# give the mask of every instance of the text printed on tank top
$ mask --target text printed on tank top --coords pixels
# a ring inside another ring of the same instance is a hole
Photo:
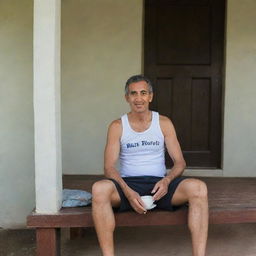
[[[141,142],[129,143],[126,144],[127,148],[131,148],[143,146],[156,146],[160,145],[160,142],[158,141],[139,141]]]

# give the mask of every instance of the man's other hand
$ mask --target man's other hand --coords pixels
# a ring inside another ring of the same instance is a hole
[[[139,194],[133,190],[129,190],[131,191],[127,192],[126,196],[130,203],[132,207],[137,213],[141,214],[145,214],[147,211],[144,206],[143,202]]]
[[[167,194],[168,190],[169,183],[170,183],[168,179],[166,178],[164,178],[162,179],[156,183],[151,193],[155,195],[153,195],[153,200],[156,201],[160,199]]]

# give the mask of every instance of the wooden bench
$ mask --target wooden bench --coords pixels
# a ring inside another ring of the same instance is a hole
[[[233,223],[252,223],[256,222],[256,178],[199,178],[207,183],[209,194],[209,210],[210,208],[209,220],[210,224]],[[76,208],[63,208],[56,214],[38,214],[33,211],[27,218],[27,227],[32,228],[36,228],[37,244],[37,256],[53,256],[60,255],[60,228],[71,228],[72,232],[80,231],[76,228],[90,227],[94,226],[91,214],[91,207],[78,207]],[[187,208],[182,208],[175,212],[171,212],[156,210],[149,212],[145,215],[140,215],[134,212],[116,213],[115,216],[117,226],[154,226],[187,224]],[[91,187],[94,182],[102,178],[102,176],[84,175],[63,175],[63,184],[64,188],[77,189],[81,189],[91,191]]]

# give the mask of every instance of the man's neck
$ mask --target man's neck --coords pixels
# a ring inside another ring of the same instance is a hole
[[[151,111],[149,110],[146,111],[141,113],[135,112],[133,112],[133,111],[128,114],[130,119],[136,122],[136,121],[140,122],[144,122],[151,121],[152,115],[151,116]]]

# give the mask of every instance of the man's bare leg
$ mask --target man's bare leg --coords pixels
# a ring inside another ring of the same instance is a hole
[[[103,255],[104,256],[114,256],[114,242],[113,235],[115,227],[115,220],[112,205],[117,207],[120,203],[120,198],[115,186],[113,182],[109,180],[103,180],[97,182],[93,185],[92,192],[93,196],[92,209],[92,214],[99,242]]]
[[[188,225],[191,232],[193,253],[193,256],[206,256],[206,247],[208,232],[208,220],[209,216],[208,211],[208,206],[207,187],[205,183],[199,180],[190,178],[192,179],[187,179],[182,181],[177,188],[175,192],[172,200],[172,204],[177,205],[184,204],[182,203],[188,202],[189,204]]]

